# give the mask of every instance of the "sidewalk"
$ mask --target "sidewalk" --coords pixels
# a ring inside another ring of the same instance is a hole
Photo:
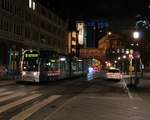
[[[150,102],[148,101],[144,101],[144,102],[138,99],[121,98],[111,97],[92,96],[86,95],[78,95],[67,102],[62,106],[47,117],[43,120],[67,120],[68,118],[71,120],[149,120],[150,116],[150,112],[149,114],[150,108]]]
[[[11,80],[15,80],[16,76],[17,75],[7,75],[9,74],[1,76],[0,77],[0,81]]]
[[[139,75],[138,74],[139,78],[138,76],[139,80],[139,84],[138,86],[140,89],[140,87],[144,88],[142,87],[150,87],[150,73],[144,73],[143,76]],[[129,75],[125,75],[124,78],[126,82],[126,84],[130,84],[130,78],[131,76]],[[132,77],[132,78],[134,82],[135,76],[136,75],[132,75]]]
[[[139,87],[150,87],[150,73],[144,73],[143,77],[141,79],[140,77],[140,82]]]

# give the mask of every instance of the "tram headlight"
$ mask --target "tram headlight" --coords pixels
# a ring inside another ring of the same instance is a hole
[[[33,75],[36,76],[38,75],[38,72],[34,72]]]
[[[26,72],[24,71],[23,70],[22,75],[26,75]]]
[[[89,66],[88,71],[90,74],[94,73],[94,70],[91,66],[90,68]]]

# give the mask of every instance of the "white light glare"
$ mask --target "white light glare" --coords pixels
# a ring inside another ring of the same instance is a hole
[[[32,0],[29,0],[29,8],[32,8]]]
[[[28,68],[24,66],[24,69],[26,69]]]
[[[123,55],[123,59],[126,59],[126,55]]]
[[[36,76],[39,74],[36,72],[34,72],[33,75]]]
[[[126,54],[129,54],[129,50],[128,51],[127,49]]]
[[[119,60],[122,58],[118,57],[118,61]]]
[[[111,35],[113,33],[109,32],[108,31],[108,35]]]
[[[84,60],[79,59],[78,62],[82,62]]]
[[[22,75],[26,75],[26,72],[24,71],[23,70]]]
[[[90,74],[94,72],[94,69],[91,67],[89,67],[88,70]]]
[[[35,10],[35,2],[33,2],[33,10]]]
[[[66,61],[66,58],[60,58],[60,61]]]
[[[140,36],[139,32],[135,31],[133,34],[133,38],[136,39],[138,39]]]

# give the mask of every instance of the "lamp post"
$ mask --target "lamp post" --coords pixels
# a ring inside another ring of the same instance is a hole
[[[133,84],[132,79],[132,74],[133,68],[132,64],[133,60],[133,51],[134,50],[130,49],[129,54],[129,62],[130,60],[129,65],[129,69],[130,81],[130,85],[133,85],[132,82]]]
[[[136,88],[139,83],[139,79],[137,75],[137,70],[138,66],[137,61],[137,55],[134,56],[134,60],[135,64],[134,62],[135,75],[134,85]],[[133,37],[136,41],[137,40],[140,38],[140,33],[138,31],[134,31],[136,32],[133,32]],[[137,52],[137,46],[140,44],[132,45],[134,46],[134,50],[136,54]]]
[[[123,70],[122,68],[124,75],[126,71],[126,66],[125,68],[126,64],[126,60],[127,56],[125,55],[122,56],[123,60],[122,62],[123,66],[122,64]]]

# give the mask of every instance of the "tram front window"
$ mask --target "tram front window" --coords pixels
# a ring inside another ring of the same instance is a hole
[[[23,70],[26,71],[38,71],[38,60],[24,60],[23,63]]]

